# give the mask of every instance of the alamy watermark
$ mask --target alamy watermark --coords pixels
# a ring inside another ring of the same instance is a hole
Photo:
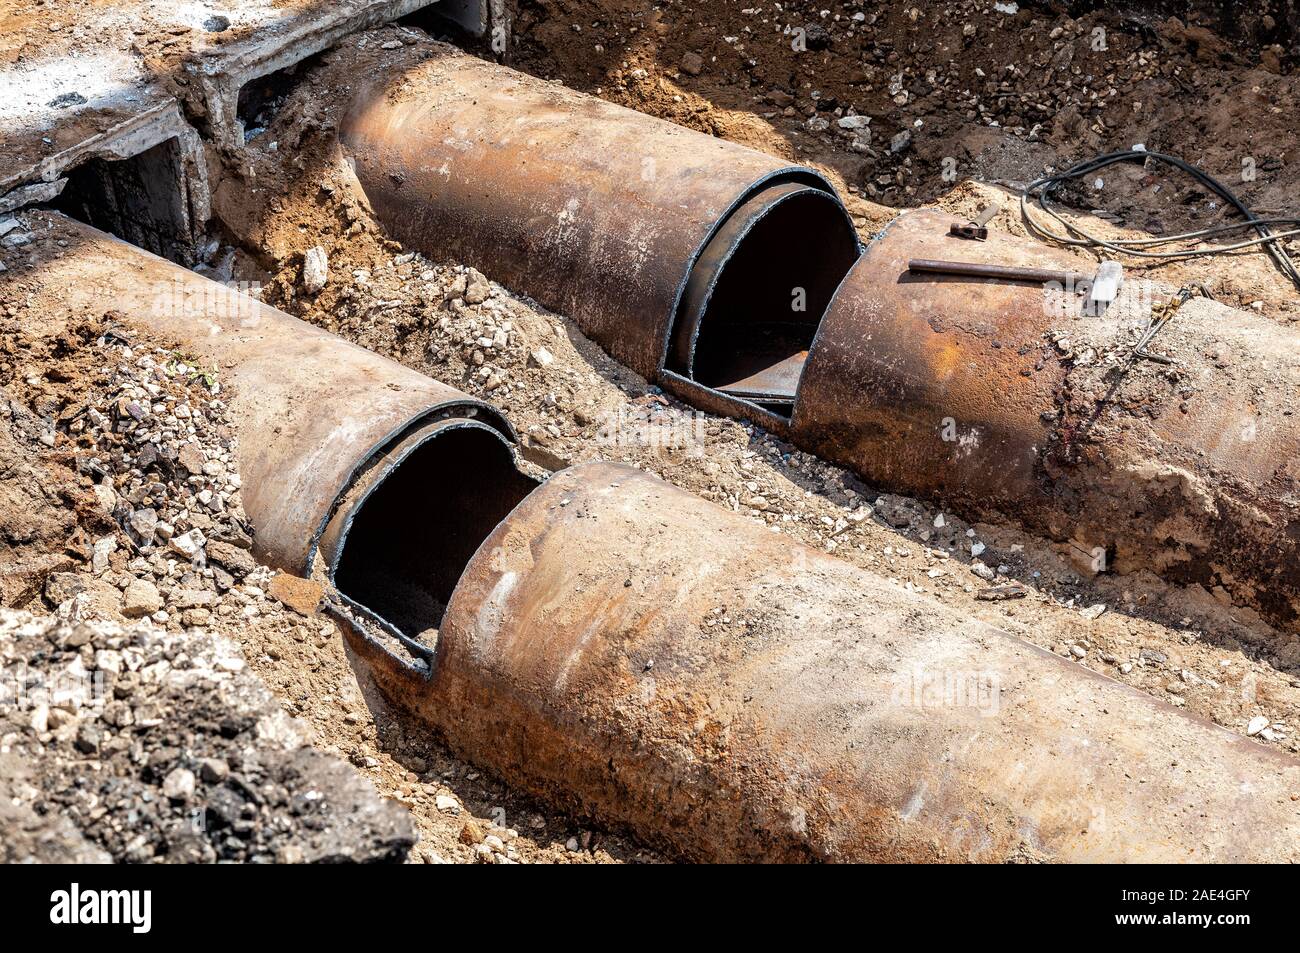
[[[179,318],[190,319],[203,318],[215,323],[244,328],[256,327],[261,320],[262,306],[258,300],[262,283],[253,281],[199,282],[178,278],[169,283],[163,282],[155,285],[150,307],[154,318]]]
[[[681,452],[693,456],[703,456],[706,438],[706,415],[700,412],[686,412],[653,403],[646,406],[621,407],[616,411],[605,416],[597,430],[596,441],[601,446],[624,449],[646,449],[656,452]]]
[[[927,709],[973,709],[982,717],[993,717],[998,714],[1000,702],[1000,675],[997,671],[943,668],[931,669],[918,665],[896,677],[891,694],[891,703],[900,707]]]

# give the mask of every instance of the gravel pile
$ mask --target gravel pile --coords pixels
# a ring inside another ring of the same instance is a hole
[[[90,541],[89,567],[94,578],[109,582],[120,591],[119,612],[128,618],[148,617],[160,624],[208,625],[214,611],[235,611],[218,603],[244,579],[253,588],[270,578],[250,554],[252,535],[240,501],[240,480],[235,468],[236,447],[216,375],[178,354],[154,347],[134,347],[130,334],[110,324],[95,344],[112,373],[109,382],[63,410],[57,425],[72,443],[75,470],[93,480],[92,490],[101,513],[111,518],[118,531]],[[46,597],[57,606],[76,596],[112,602],[104,586],[96,587],[78,575],[54,574],[47,584]]]
[[[342,761],[308,747],[304,726],[283,712],[265,685],[248,671],[238,646],[224,638],[200,631],[168,632],[146,621],[128,627],[106,622],[79,622],[0,610],[0,794],[0,859],[7,862],[81,860],[144,862],[272,861],[285,862],[400,861],[416,840],[409,816]]]

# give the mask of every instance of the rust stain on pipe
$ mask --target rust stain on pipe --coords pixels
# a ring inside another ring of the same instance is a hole
[[[1010,506],[1039,492],[1039,456],[1047,447],[1051,429],[1039,416],[1051,407],[1065,374],[1043,336],[1046,324],[1042,285],[910,273],[906,261],[932,242],[975,245],[947,237],[947,221],[925,212],[898,218],[847,275],[820,327],[803,375],[792,428],[795,441],[837,462],[845,463],[878,485],[950,503],[961,511],[979,514],[998,504]],[[973,253],[993,262],[1008,251],[993,237]]]
[[[528,792],[607,823],[624,825],[679,856],[710,861],[1276,861],[1300,859],[1299,763],[905,590],[896,584],[803,547],[625,465],[588,464],[559,473],[525,499],[489,536],[468,564],[447,609],[428,681],[379,671],[388,695],[436,728],[458,750]]]

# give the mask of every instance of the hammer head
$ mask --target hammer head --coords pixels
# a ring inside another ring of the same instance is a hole
[[[1123,278],[1122,267],[1120,263],[1112,261],[1105,261],[1100,264],[1090,286],[1086,302],[1086,306],[1091,309],[1100,310],[1099,306],[1113,302],[1117,297]]]

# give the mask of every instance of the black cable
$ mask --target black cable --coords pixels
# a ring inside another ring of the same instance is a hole
[[[1204,171],[1178,157],[1142,150],[1130,150],[1106,154],[1077,164],[1063,172],[1038,179],[1025,188],[1020,199],[1022,216],[1029,231],[1042,239],[1070,245],[1102,248],[1130,256],[1170,260],[1219,254],[1263,244],[1282,272],[1300,290],[1300,273],[1279,240],[1300,233],[1300,229],[1292,229],[1279,234],[1272,231],[1271,225],[1300,225],[1300,219],[1292,218],[1263,219],[1257,216],[1227,187]],[[1145,163],[1152,160],[1170,165],[1185,172],[1236,210],[1245,218],[1243,222],[1212,227],[1162,239],[1105,240],[1092,235],[1066,220],[1049,206],[1050,196],[1067,182],[1119,162],[1132,161]],[[1230,245],[1159,252],[1136,251],[1141,247],[1193,239],[1238,228],[1254,228],[1259,238]],[[1051,231],[1035,221],[1029,211],[1029,199],[1036,197],[1042,210],[1062,225],[1074,238]]]

